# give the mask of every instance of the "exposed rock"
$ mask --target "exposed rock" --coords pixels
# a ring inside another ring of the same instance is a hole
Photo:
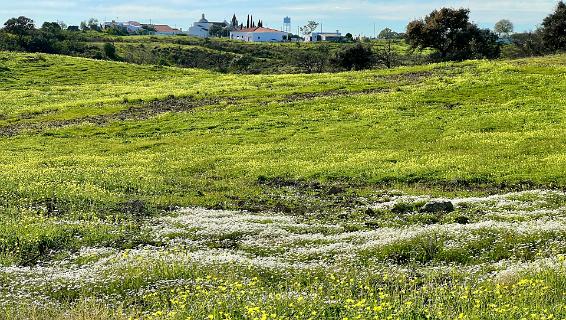
[[[443,200],[435,200],[427,203],[421,208],[420,212],[435,213],[447,212],[451,212],[455,211],[453,203],[451,201]]]
[[[328,189],[327,194],[330,195],[335,195],[339,194],[344,193],[344,189],[340,187],[336,186],[332,186]]]
[[[454,220],[454,221],[459,224],[465,225],[470,223],[470,219],[468,217],[464,216],[460,216],[458,217]]]

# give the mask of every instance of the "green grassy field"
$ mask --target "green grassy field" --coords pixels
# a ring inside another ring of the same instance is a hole
[[[0,306],[8,319],[96,318],[215,319],[336,319],[553,318],[566,317],[564,259],[566,244],[566,174],[566,55],[511,61],[474,61],[367,71],[316,75],[229,75],[193,69],[136,65],[59,56],[1,52],[0,63]],[[451,213],[425,213],[418,208],[435,196],[451,198],[457,209]]]

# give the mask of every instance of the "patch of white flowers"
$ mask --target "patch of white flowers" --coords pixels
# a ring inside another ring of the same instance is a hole
[[[536,190],[487,197],[459,198],[450,200],[458,210],[485,210],[484,221],[466,224],[415,225],[350,231],[345,224],[336,223],[305,221],[297,217],[268,213],[257,213],[189,208],[180,210],[172,216],[158,218],[147,223],[146,228],[164,246],[156,247],[146,246],[128,250],[119,250],[111,248],[83,248],[64,260],[33,267],[0,267],[0,305],[8,305],[14,301],[27,301],[45,305],[53,304],[59,291],[103,292],[101,299],[119,302],[120,296],[106,289],[117,283],[124,283],[135,274],[148,278],[146,284],[127,294],[140,295],[163,288],[172,288],[192,281],[181,276],[173,279],[159,277],[166,270],[195,265],[249,266],[262,269],[289,270],[316,268],[354,268],[365,258],[366,269],[387,267],[401,271],[403,267],[391,261],[378,258],[385,252],[395,252],[398,247],[418,245],[433,247],[437,250],[453,251],[462,250],[489,237],[492,245],[500,244],[510,246],[513,250],[532,249],[527,246],[540,243],[538,250],[566,247],[566,218],[564,205],[566,194],[558,191]],[[530,262],[498,261],[459,265],[458,271],[474,273],[491,270],[485,275],[503,279],[521,270],[545,267],[555,267],[564,264],[553,258],[542,256]],[[372,205],[373,208],[390,209],[399,203],[420,203],[437,199],[426,196],[393,195],[383,198],[382,202]],[[422,265],[422,271],[454,268],[454,264],[441,262]],[[524,243],[510,241],[522,237],[529,240]]]

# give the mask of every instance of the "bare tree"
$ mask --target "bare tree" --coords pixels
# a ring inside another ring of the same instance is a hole
[[[388,68],[392,68],[398,65],[399,61],[399,56],[398,52],[394,49],[394,42],[393,38],[387,38],[383,44],[378,45],[377,50],[375,55],[377,63],[382,64]]]
[[[304,26],[299,28],[301,33],[305,38],[309,36],[316,30],[319,25],[320,24],[314,21],[310,21]]]
[[[399,63],[399,53],[394,49],[395,39],[399,39],[400,35],[389,28],[385,28],[380,32],[378,37],[380,40],[375,55],[377,64],[382,64],[388,68],[391,68],[395,66]]]

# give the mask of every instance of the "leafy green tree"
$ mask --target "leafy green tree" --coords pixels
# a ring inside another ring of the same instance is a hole
[[[105,29],[105,32],[111,35],[124,36],[130,35],[126,27],[118,25],[113,25]]]
[[[385,28],[378,34],[378,38],[381,39],[388,39],[392,38],[392,35],[393,31],[389,28]]]
[[[53,34],[60,34],[62,30],[61,26],[56,22],[44,22],[41,28],[42,31],[47,32]]]
[[[81,21],[80,26],[80,30],[85,31],[89,30],[89,28],[86,21]]]
[[[209,31],[209,35],[213,37],[217,37],[222,38],[220,37],[225,37],[229,36],[229,30],[226,26],[219,24],[214,24],[210,27]]]
[[[504,19],[496,23],[494,28],[494,32],[500,37],[504,36],[507,37],[514,31],[514,26],[513,24],[510,20]]]
[[[51,33],[40,30],[40,31],[35,33],[30,39],[26,46],[26,50],[32,52],[55,53],[59,53],[60,42],[56,35]]]
[[[491,58],[495,58],[499,57],[501,53],[501,49],[498,43],[498,36],[494,33],[487,29],[472,28],[472,40],[470,43],[470,58],[476,59]]]
[[[381,31],[380,32],[378,36],[379,39],[397,39],[401,38],[401,34],[398,33],[389,28],[386,28]]]
[[[469,9],[456,9],[443,8],[439,10],[435,10],[423,20],[417,20],[410,22],[407,27],[406,38],[407,43],[414,49],[421,49],[431,48],[437,50],[439,60],[463,60],[473,58],[495,58],[499,56],[500,51],[496,35],[488,30],[482,30],[469,21]]]
[[[21,46],[25,46],[24,39],[26,36],[30,36],[35,30],[34,21],[24,16],[21,16],[17,18],[12,18],[8,20],[4,23],[4,27],[3,30],[8,33],[12,34],[18,37],[18,42]]]
[[[94,18],[90,18],[88,21],[88,25],[90,29],[90,30],[97,31],[101,32],[101,28],[98,20]]]
[[[17,37],[12,34],[7,33],[0,30],[0,50],[13,51],[18,51],[24,49],[18,44],[18,40]]]
[[[542,24],[541,33],[544,45],[551,51],[566,50],[566,5],[562,0],[558,4],[554,13],[545,18]]]
[[[97,19],[93,18],[91,18],[87,21],[82,21],[80,25],[80,29],[83,31],[89,31],[89,30],[101,32],[102,30]]]

